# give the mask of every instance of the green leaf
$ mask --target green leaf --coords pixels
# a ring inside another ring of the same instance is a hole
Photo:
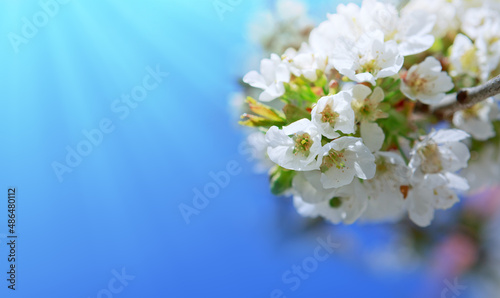
[[[314,85],[320,87],[323,91],[323,92],[326,96],[329,92],[329,86],[328,81],[326,76],[322,71],[318,70],[316,72],[318,78],[314,83]]]
[[[283,109],[286,119],[287,124],[289,124],[301,119],[306,118],[310,120],[311,118],[311,113],[304,109],[291,104],[287,104]]]
[[[288,170],[278,166],[275,166],[271,171],[270,180],[270,184],[271,192],[275,195],[280,195],[284,193],[292,187],[292,182],[294,175],[295,177],[296,172],[292,170]]]
[[[408,136],[412,130],[409,124],[408,118],[402,113],[393,109],[388,111],[389,117],[385,119],[379,119],[377,122],[384,132],[386,139],[384,142],[383,151],[387,150],[391,148],[397,148],[399,143],[398,142],[398,138],[401,136]]]
[[[284,83],[285,89],[285,94],[281,97],[289,102],[291,100],[295,100],[300,102],[305,101],[311,103],[316,103],[321,96],[317,95],[307,81],[299,77],[295,79],[295,81],[291,84]]]
[[[312,103],[316,103],[318,101],[319,97],[312,89],[311,86],[307,85],[301,85],[299,91],[300,91],[300,95],[302,99],[308,101]]]
[[[276,126],[280,127],[284,125],[285,121],[284,120],[276,121],[268,119],[263,117],[245,113],[240,117],[245,120],[239,122],[240,125],[252,127],[267,127]]]
[[[246,103],[247,102],[248,103],[250,110],[256,114],[261,116],[267,119],[274,121],[282,122],[285,121],[285,115],[281,112],[271,107],[258,102],[254,99],[251,97],[247,97]]]
[[[436,38],[434,43],[429,50],[430,52],[439,53],[444,53],[447,48],[447,46],[445,43],[444,39],[440,38]]]

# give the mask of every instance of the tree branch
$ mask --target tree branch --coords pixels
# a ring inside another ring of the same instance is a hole
[[[451,119],[456,111],[457,111],[469,108],[482,101],[492,96],[496,95],[500,93],[500,75],[499,75],[484,84],[474,87],[461,89],[458,93],[448,95],[451,99],[455,98],[454,102],[438,108],[434,112],[439,118],[446,119]]]

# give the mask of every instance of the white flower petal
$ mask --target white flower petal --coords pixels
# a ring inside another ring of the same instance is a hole
[[[446,173],[445,175],[449,182],[448,185],[448,187],[458,190],[464,191],[469,189],[469,185],[467,179],[451,173]]]
[[[362,122],[360,126],[360,130],[361,136],[365,145],[373,152],[379,151],[382,147],[385,137],[384,133],[377,123],[369,122]]]
[[[263,76],[258,73],[258,72],[255,71],[251,71],[245,75],[243,79],[244,82],[252,86],[253,87],[263,89],[267,88],[267,85]]]
[[[351,183],[355,176],[364,179],[370,179],[374,176],[376,169],[375,158],[368,148],[363,144],[361,139],[352,137],[341,137],[323,146],[323,152],[317,159],[322,158],[322,171],[321,182],[325,188],[337,188]],[[332,151],[334,157],[330,158]]]
[[[351,106],[351,97],[349,92],[342,91],[334,95],[322,97],[318,102],[311,112],[312,117],[312,121],[323,135],[331,139],[337,138],[339,135],[338,130],[346,134],[354,133],[354,124],[355,116]]]
[[[434,207],[432,203],[426,199],[426,195],[429,195],[428,192],[419,192],[411,191],[410,198],[408,198],[411,203],[409,209],[409,216],[412,221],[419,226],[424,227],[429,226],[432,221],[434,217]]]
[[[305,202],[313,204],[332,199],[335,195],[337,189],[326,189],[322,186],[321,181],[321,171],[310,171],[308,172],[298,172],[295,176],[292,182],[293,189],[299,193],[301,197]]]
[[[307,119],[302,119],[285,127],[281,130],[274,126],[270,128],[266,134],[266,140],[269,146],[267,150],[268,155],[271,160],[280,166],[287,169],[299,171],[309,171],[319,169],[320,160],[316,159],[322,150],[321,141],[321,136],[316,127]],[[305,141],[304,145],[296,145],[297,139]]]
[[[469,134],[461,130],[457,129],[443,129],[437,131],[433,134],[431,134],[431,138],[438,143],[455,142],[463,140],[469,137]]]

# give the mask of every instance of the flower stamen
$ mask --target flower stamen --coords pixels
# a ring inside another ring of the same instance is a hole
[[[345,162],[347,161],[344,155],[344,150],[340,151],[337,151],[333,149],[331,149],[328,153],[328,154],[323,157],[323,159],[322,163],[320,167],[321,172],[325,173],[327,171],[334,166],[338,169],[342,169],[346,167],[346,163]]]
[[[443,168],[441,160],[441,155],[439,151],[436,143],[431,143],[417,150],[418,154],[422,157],[423,161],[421,165],[422,171],[425,173],[437,173],[442,172]]]
[[[302,134],[296,134],[293,138],[295,144],[294,147],[293,152],[296,156],[300,153],[307,157],[309,156],[311,146],[312,146],[313,142],[310,135],[308,133],[304,133]]]
[[[335,124],[340,115],[336,112],[332,110],[330,105],[326,105],[324,109],[320,114],[322,115],[321,120],[321,121],[325,123],[329,123],[333,128]]]

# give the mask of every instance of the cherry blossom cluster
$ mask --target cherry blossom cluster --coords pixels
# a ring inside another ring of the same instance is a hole
[[[364,0],[360,6],[355,4],[339,5],[336,13],[328,15],[328,19],[314,28],[300,46],[292,46],[261,61],[259,71],[249,71],[242,80],[254,89],[247,91],[256,98],[248,97],[240,124],[254,128],[248,139],[262,165],[273,165],[269,169],[272,193],[291,195],[299,214],[312,217],[321,216],[334,223],[350,224],[359,221],[396,221],[407,215],[418,226],[427,226],[433,221],[435,209],[448,209],[458,202],[460,193],[483,185],[481,177],[486,163],[494,174],[487,177],[494,183],[500,181],[500,125],[499,98],[492,97],[454,113],[452,119],[444,119],[436,114],[435,110],[450,103],[450,95],[464,88],[484,83],[500,73],[500,3],[495,1],[412,0],[402,8],[374,0]],[[294,19],[308,19],[302,6],[295,4]],[[285,37],[279,44],[287,44]],[[292,5],[290,0],[282,1]]]

